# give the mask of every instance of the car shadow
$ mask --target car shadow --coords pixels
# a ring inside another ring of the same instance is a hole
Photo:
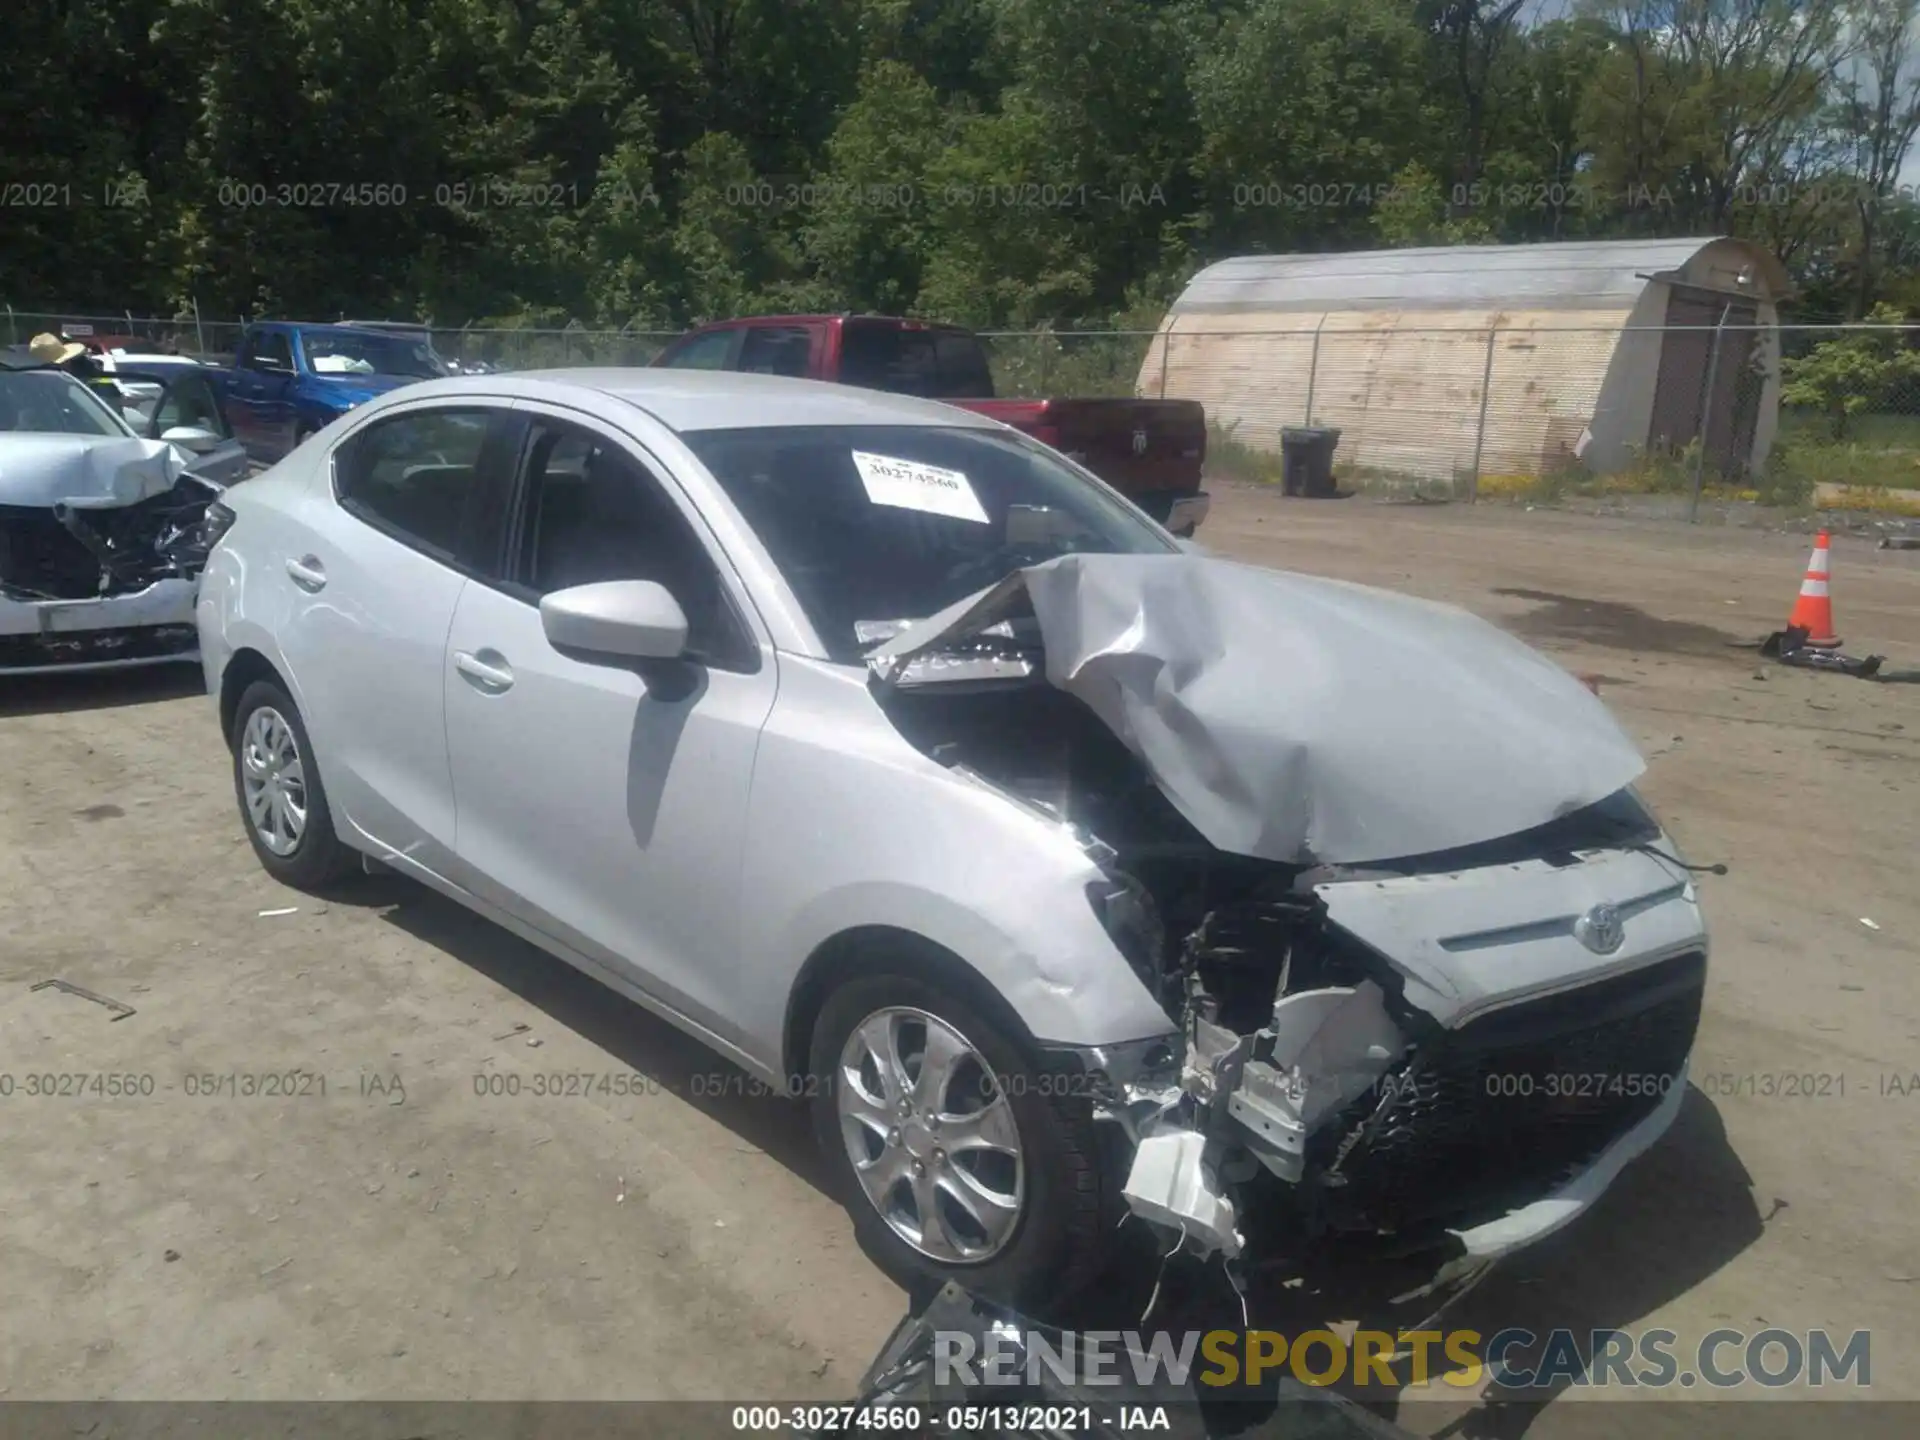
[[[511,932],[414,881],[396,876],[374,876],[354,881],[328,897],[341,903],[387,907],[382,918],[494,981],[624,1065],[736,1134],[822,1193],[829,1193],[829,1182],[817,1154],[804,1101],[766,1092],[766,1086],[669,1022]]]
[[[179,662],[115,671],[98,671],[69,674],[49,673],[0,676],[0,718],[66,713],[138,705],[206,695],[204,672],[196,662]]]

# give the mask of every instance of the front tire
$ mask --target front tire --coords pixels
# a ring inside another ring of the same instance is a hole
[[[305,891],[321,890],[353,872],[358,857],[338,839],[312,747],[297,707],[279,684],[261,679],[246,687],[236,708],[232,743],[235,792],[247,836],[263,868],[280,882]]]
[[[1063,1298],[1093,1279],[1105,1257],[1101,1180],[1090,1100],[1064,1077],[1046,1074],[1024,1035],[952,989],[921,975],[882,973],[855,978],[830,995],[815,1024],[810,1060],[815,1132],[840,1199],[850,1212],[864,1249],[898,1282],[910,1290],[952,1281],[1007,1303]]]

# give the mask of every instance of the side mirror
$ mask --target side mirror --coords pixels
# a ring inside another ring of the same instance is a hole
[[[549,593],[539,603],[544,634],[556,649],[624,659],[675,659],[686,649],[687,620],[679,604],[665,587],[653,581],[626,580],[587,584]]]
[[[175,426],[168,429],[159,436],[161,440],[197,454],[208,454],[219,448],[223,442],[220,436],[203,428],[190,426]]]

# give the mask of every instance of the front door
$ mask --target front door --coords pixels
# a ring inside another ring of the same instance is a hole
[[[737,941],[738,880],[753,758],[776,690],[773,658],[698,527],[641,452],[622,437],[522,406],[531,423],[498,577],[470,582],[459,598],[446,648],[444,683],[462,882],[728,1041],[739,1040],[739,1026],[723,1018]],[[689,618],[689,653],[685,661],[599,663],[558,653],[546,640],[537,605],[542,595],[579,584],[641,578],[666,584]]]
[[[251,466],[245,451],[235,438],[208,378],[188,371],[169,382],[157,402],[146,431],[151,438],[165,440],[169,432],[198,431],[191,443],[180,445],[191,472],[223,485],[232,485],[247,477]]]

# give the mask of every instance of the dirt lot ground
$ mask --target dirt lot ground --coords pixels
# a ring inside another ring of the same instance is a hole
[[[645,1014],[426,891],[387,881],[324,905],[268,882],[239,834],[222,748],[195,673],[0,682],[0,1067],[12,1082],[0,1118],[0,1398],[842,1398],[903,1307],[818,1187],[804,1124],[786,1103],[742,1094],[741,1077]],[[1731,867],[1701,883],[1716,948],[1690,1103],[1672,1135],[1576,1227],[1494,1274],[1452,1318],[1482,1330],[1664,1326],[1691,1340],[1716,1327],[1872,1330],[1875,1397],[1920,1400],[1919,1092],[1898,1093],[1920,1067],[1920,690],[1786,670],[1729,645],[1781,623],[1805,561],[1805,537],[1522,511],[1298,501],[1227,491],[1203,539],[1240,558],[1384,585],[1469,606],[1603,682],[1603,694],[1651,756],[1645,788],[1693,859]],[[1835,605],[1848,648],[1920,666],[1920,554],[1875,551],[1835,540]],[[132,1095],[27,1096],[28,1075],[120,1075]],[[541,1073],[613,1078],[586,1095],[533,1096]],[[1531,1416],[1531,1435],[1573,1434],[1580,1396]],[[307,1075],[296,1098],[245,1096],[246,1075]],[[1404,1404],[1400,1422],[1427,1432],[1448,1425],[1459,1406]],[[135,1007],[124,1019],[90,1000],[33,985],[56,977]]]

